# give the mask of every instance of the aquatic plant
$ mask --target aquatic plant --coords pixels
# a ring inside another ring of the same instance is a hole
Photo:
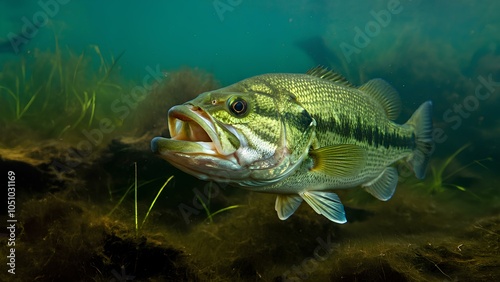
[[[202,206],[207,216],[205,220],[209,220],[210,223],[213,223],[213,217],[218,214],[223,212],[226,211],[237,208],[243,207],[246,205],[233,205],[223,208],[220,209],[214,212],[211,212],[210,207],[210,202],[211,196],[207,197],[207,202],[206,202],[197,194],[196,193],[196,197]],[[209,195],[211,194],[213,182],[208,182],[209,188]]]
[[[151,203],[146,214],[143,219],[142,223],[141,223],[140,227],[138,227],[137,222],[137,208],[136,209],[135,217],[136,219],[136,231],[143,228],[144,225],[152,209],[161,193],[168,183],[172,180],[174,176],[173,175],[169,177],[158,191],[154,199]],[[138,207],[137,206],[137,197],[135,201],[136,205],[134,206]]]
[[[134,181],[127,189],[120,199],[113,208],[106,216],[109,217],[119,208],[127,196],[131,193],[133,188],[134,194],[134,210],[135,228],[136,236],[144,225],[151,211],[160,195],[164,189],[173,178],[173,175],[168,178],[161,187],[158,191],[154,199],[149,206],[148,210],[142,221],[139,227],[138,212],[138,192],[139,188],[155,181],[160,178],[150,180],[143,182],[139,185],[138,183],[137,170],[137,164],[138,163],[134,162]],[[108,192],[111,198],[112,194],[112,191],[108,189]]]
[[[138,129],[137,135],[142,135],[152,130],[159,131],[163,130],[162,134],[167,134],[167,122],[166,118],[168,110],[174,105],[181,104],[191,99],[204,92],[219,88],[220,86],[213,76],[213,75],[197,68],[182,68],[174,72],[165,73],[166,78],[154,86],[146,99],[139,104],[136,110],[132,115],[136,116],[130,119],[136,123],[130,126]],[[153,134],[151,137],[157,136]]]
[[[452,154],[439,163],[435,161],[430,163],[431,174],[427,178],[428,180],[423,182],[415,183],[414,186],[423,186],[431,193],[440,193],[444,192],[448,188],[454,188],[464,192],[468,192],[474,194],[465,187],[459,184],[446,182],[458,173],[471,166],[472,165],[476,164],[486,169],[488,168],[481,162],[487,161],[491,161],[491,158],[484,158],[479,160],[475,160],[453,171],[446,173],[449,169],[448,168],[460,153],[470,146],[470,144],[465,144],[457,150]]]
[[[123,53],[116,58],[112,56],[110,61],[105,59],[99,47],[95,45],[90,46],[80,53],[76,54],[68,48],[62,50],[56,34],[54,50],[41,51],[37,49],[5,64],[0,75],[0,96],[5,102],[0,105],[0,123],[7,127],[20,127],[23,131],[33,133],[38,139],[51,138],[60,138],[71,132],[79,132],[94,125],[95,120],[109,114],[109,106],[106,102],[119,97],[123,91],[124,79],[116,74],[117,64]],[[9,140],[13,136],[4,136],[4,139]],[[99,63],[93,63],[97,59]]]
[[[15,120],[21,119],[22,117],[30,107],[37,97],[41,90],[41,86],[33,92],[26,88],[26,62],[22,58],[20,66],[20,76],[16,77],[15,82],[15,87],[12,89],[2,85],[0,85],[0,90],[4,90],[14,101],[15,105],[14,109]],[[21,93],[25,93],[28,99],[26,103],[23,103]],[[25,89],[21,89],[22,86]]]

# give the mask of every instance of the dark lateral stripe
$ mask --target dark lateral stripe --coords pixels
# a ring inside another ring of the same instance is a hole
[[[346,116],[341,115],[339,120],[332,119],[327,121],[318,116],[314,117],[317,122],[317,130],[321,132],[326,132],[331,131],[336,134],[346,138],[352,138],[360,142],[366,143],[377,148],[380,146],[387,148],[391,147],[406,148],[415,148],[415,140],[414,135],[410,136],[404,136],[395,131],[387,132],[380,131],[378,127],[374,127],[363,125],[360,118],[353,122],[351,122]]]
[[[292,126],[298,129],[297,130],[301,131],[305,131],[310,125],[313,119],[312,118],[307,112],[306,110],[303,110],[298,114],[286,112],[283,114],[285,122],[286,122],[291,126]]]

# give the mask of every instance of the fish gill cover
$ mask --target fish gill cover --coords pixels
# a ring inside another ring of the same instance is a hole
[[[500,25],[497,13],[500,4],[467,0],[437,3],[415,0],[339,1],[266,1],[224,0],[141,3],[123,0],[119,5],[94,1],[44,0],[36,2],[2,1],[0,12],[0,167],[4,177],[1,208],[0,257],[2,281],[256,281],[339,281],[495,281],[500,279],[499,157]],[[303,204],[284,222],[275,215],[275,195],[247,192],[222,183],[201,181],[173,167],[150,152],[150,140],[156,136],[170,137],[167,122],[168,109],[206,93],[253,76],[269,73],[303,73],[318,64],[336,71],[353,85],[361,85],[375,78],[384,78],[399,94],[403,106],[396,123],[403,124],[423,101],[433,100],[434,147],[424,180],[416,179],[411,167],[401,161],[393,165],[398,175],[397,189],[390,201],[380,202],[361,188],[334,191],[343,202],[348,223],[339,226]]]

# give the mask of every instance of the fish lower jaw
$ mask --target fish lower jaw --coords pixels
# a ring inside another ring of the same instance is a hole
[[[225,156],[215,155],[200,154],[170,153],[171,154],[161,156],[174,166],[181,170],[202,180],[209,181],[223,182],[226,183],[246,179],[250,172],[245,168],[239,165],[237,160],[234,154]]]
[[[210,155],[219,155],[219,153],[217,150],[216,144],[214,142],[210,141],[211,142],[201,141],[195,141],[197,142],[193,142],[200,146],[200,147],[204,149],[202,152],[198,152],[201,153],[202,153]]]

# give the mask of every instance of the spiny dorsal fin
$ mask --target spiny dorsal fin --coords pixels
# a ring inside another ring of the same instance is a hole
[[[346,86],[350,87],[354,87],[349,81],[340,74],[321,66],[317,66],[317,67],[312,68],[306,72],[306,74],[318,77],[327,80]]]
[[[384,109],[387,116],[390,120],[395,120],[399,115],[401,111],[401,101],[399,96],[396,90],[390,85],[385,81],[381,79],[372,79],[358,88],[376,99],[380,103]]]
[[[320,148],[310,151],[310,155],[314,158],[314,165],[312,169],[333,177],[345,177],[354,176],[358,174],[364,166],[366,161],[366,150],[359,146],[350,144],[342,144],[340,145],[333,145]]]

